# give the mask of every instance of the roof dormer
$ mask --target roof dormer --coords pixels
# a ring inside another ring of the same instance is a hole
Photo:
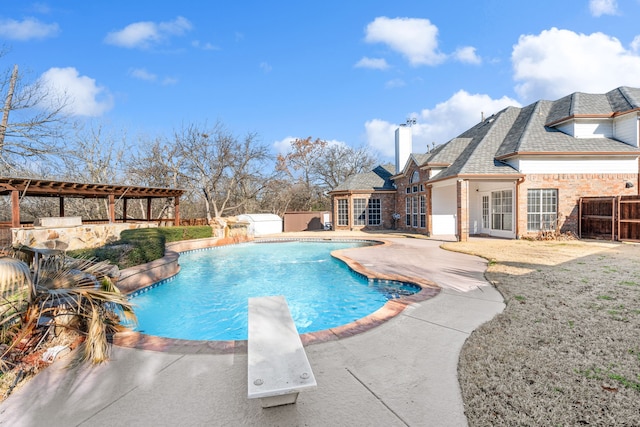
[[[614,138],[613,125],[613,120],[610,118],[597,118],[593,117],[585,118],[575,118],[575,117],[557,124],[552,127],[566,134],[578,139],[587,138]]]

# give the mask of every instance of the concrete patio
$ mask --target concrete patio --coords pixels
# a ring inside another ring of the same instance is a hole
[[[300,394],[297,404],[262,410],[259,400],[247,400],[247,353],[240,350],[232,354],[204,354],[194,345],[169,353],[114,347],[111,362],[98,366],[82,366],[69,369],[65,360],[58,361],[12,395],[0,405],[0,426],[150,426],[463,426],[467,424],[457,378],[457,366],[460,348],[473,330],[504,309],[503,297],[483,279],[487,261],[476,257],[441,250],[439,240],[402,238],[389,236],[383,237],[393,245],[348,250],[347,255],[367,268],[384,273],[418,277],[435,282],[443,289],[436,297],[410,306],[398,316],[371,330],[351,337],[307,346],[306,351],[318,384],[318,389]]]

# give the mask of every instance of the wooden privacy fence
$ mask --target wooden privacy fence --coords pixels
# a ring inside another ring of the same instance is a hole
[[[640,242],[640,195],[626,195],[624,196],[598,197],[585,197],[579,199],[579,238],[588,238]]]

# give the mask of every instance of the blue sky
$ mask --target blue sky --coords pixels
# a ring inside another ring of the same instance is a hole
[[[40,79],[70,96],[69,114],[117,129],[125,129],[130,138],[164,136],[185,124],[213,124],[220,119],[238,137],[252,131],[276,152],[286,149],[291,138],[313,137],[355,146],[370,146],[382,161],[393,159],[393,129],[410,117],[417,118],[414,127],[414,152],[425,152],[429,143],[444,143],[479,121],[482,113],[489,115],[509,105],[525,105],[539,99],[555,99],[576,91],[602,93],[623,85],[640,87],[640,0],[542,0],[521,2],[509,0],[444,1],[255,1],[233,2],[211,1],[92,1],[58,0],[49,2],[5,1],[0,12],[0,38],[7,52],[0,60],[4,70],[16,63],[31,80]]]

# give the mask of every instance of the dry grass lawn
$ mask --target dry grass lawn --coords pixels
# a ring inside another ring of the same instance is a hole
[[[446,244],[445,248],[482,256],[490,261],[486,276],[504,296],[506,305],[505,311],[475,331],[465,343],[459,362],[458,373],[467,416],[470,426],[511,426],[640,425],[640,245],[607,243],[590,241],[542,241],[473,239],[468,242]]]

